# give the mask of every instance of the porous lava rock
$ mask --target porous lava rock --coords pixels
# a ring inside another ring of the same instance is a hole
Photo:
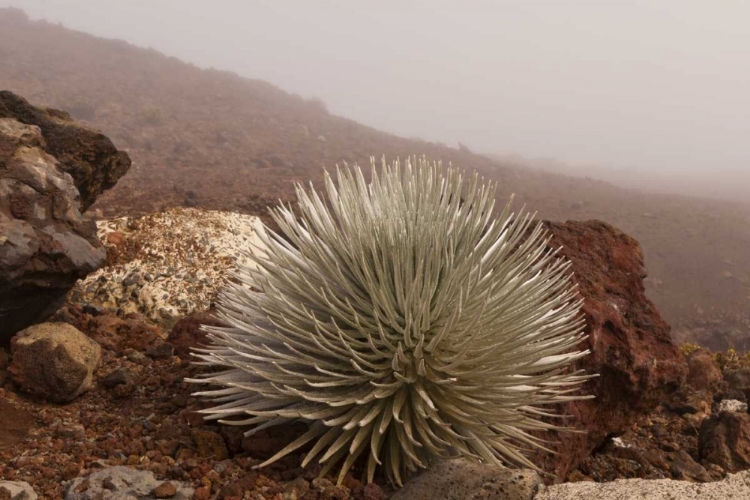
[[[407,481],[402,488],[389,498],[393,500],[475,499],[496,500],[532,500],[538,492],[544,488],[542,480],[536,472],[525,469],[517,470],[500,468],[492,465],[469,462],[464,458],[440,461]]]
[[[10,92],[2,91],[0,95],[0,344],[7,344],[13,334],[30,325],[45,320],[60,305],[63,297],[76,282],[104,264],[107,255],[96,235],[96,225],[81,214],[102,190],[110,187],[129,169],[130,161],[126,154],[117,150],[105,136],[75,124],[65,113],[37,108]]]
[[[544,222],[551,234],[549,245],[553,248],[561,247],[561,254],[571,262],[574,281],[583,299],[582,311],[585,317],[587,339],[578,347],[591,350],[590,354],[577,362],[576,367],[599,376],[584,384],[583,392],[595,395],[593,399],[560,405],[559,413],[570,416],[563,423],[584,433],[540,433],[541,438],[555,440],[549,447],[557,453],[535,452],[533,461],[561,480],[594,450],[605,443],[609,437],[624,433],[639,417],[653,410],[657,404],[678,390],[685,382],[687,372],[686,361],[670,337],[670,328],[646,295],[643,280],[647,275],[641,247],[635,239],[602,221],[569,221],[564,223]]]
[[[92,387],[94,372],[101,358],[101,349],[99,345],[74,327],[65,323],[42,323],[30,327],[18,333],[13,339],[11,345],[12,360],[9,370],[17,384],[27,392],[58,403],[67,403]]]
[[[161,328],[148,322],[143,316],[136,313],[131,313],[120,315],[108,310],[100,310],[91,306],[87,307],[73,304],[68,304],[54,314],[51,320],[70,324],[81,331],[94,340],[103,348],[119,352],[129,349],[144,353],[160,345],[166,335]]]
[[[191,349],[197,347],[201,347],[207,344],[206,333],[203,329],[203,325],[212,326],[226,326],[216,316],[216,309],[212,308],[207,311],[196,312],[185,317],[179,320],[174,326],[167,337],[167,341],[174,346],[175,355],[186,361],[195,361],[196,359],[191,354]]]

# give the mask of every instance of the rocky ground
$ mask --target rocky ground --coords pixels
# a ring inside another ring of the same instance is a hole
[[[52,319],[74,325],[101,346],[101,360],[94,372],[94,383],[89,391],[67,404],[57,405],[25,393],[8,373],[8,353],[3,351],[0,369],[0,479],[28,482],[42,498],[74,498],[69,491],[87,489],[78,482],[71,490],[72,480],[119,465],[153,473],[153,488],[194,490],[187,498],[204,499],[386,499],[391,492],[382,478],[367,487],[359,481],[361,469],[355,468],[342,486],[335,486],[334,478],[317,479],[318,467],[299,468],[303,451],[270,466],[256,471],[255,467],[299,434],[301,427],[282,427],[244,440],[240,428],[206,423],[197,412],[204,404],[192,395],[196,387],[183,381],[202,369],[190,363],[186,346],[196,344],[198,325],[209,320],[206,315],[194,315],[177,323],[170,335],[135,312],[123,316],[69,304]],[[565,478],[567,482],[584,481],[604,482],[622,478],[675,479],[698,483],[722,480],[727,474],[750,468],[750,420],[744,394],[750,390],[750,360],[739,356],[726,363],[726,353],[714,357],[692,357],[691,364],[711,366],[714,378],[707,384],[691,380],[700,390],[689,385],[652,413],[639,419],[625,434],[615,436]]]
[[[383,492],[373,484],[366,488],[352,476],[339,488],[326,479],[316,480],[317,468],[299,469],[300,455],[294,455],[259,471],[252,468],[280,449],[297,429],[284,429],[244,441],[240,428],[205,424],[197,411],[203,404],[190,394],[197,388],[184,382],[185,377],[194,376],[200,369],[190,363],[182,343],[196,332],[198,319],[178,324],[176,330],[184,332],[166,342],[165,332],[134,313],[121,318],[111,314],[69,306],[54,319],[74,324],[102,346],[101,362],[94,371],[95,382],[91,390],[66,405],[54,405],[24,393],[7,374],[7,360],[0,375],[0,430],[0,476],[3,480],[28,482],[42,498],[67,498],[68,481],[111,466],[126,465],[135,469],[153,472],[160,484],[170,481],[188,486],[196,491],[188,498],[271,499],[290,498],[290,491],[297,491],[297,497],[311,500],[321,498],[383,498]]]
[[[67,299],[72,303],[116,310],[122,313],[136,312],[144,315],[151,321],[162,326],[171,326],[178,319],[196,310],[207,310],[229,274],[239,264],[248,265],[246,253],[249,248],[261,244],[253,228],[260,220],[256,217],[233,213],[201,210],[188,208],[170,210],[137,218],[124,217],[99,223],[98,236],[107,243],[107,266],[92,273],[76,284]]]
[[[52,383],[41,396],[32,396],[22,367],[11,365],[9,351],[0,351],[0,479],[26,482],[43,498],[83,498],[100,486],[94,475],[87,483],[81,479],[92,473],[109,474],[101,481],[117,492],[119,474],[136,470],[154,474],[128,480],[147,490],[140,498],[253,499],[387,499],[393,492],[382,478],[367,487],[359,481],[361,469],[356,467],[340,487],[332,478],[317,479],[318,467],[299,468],[302,451],[261,470],[253,468],[301,433],[302,426],[275,428],[245,440],[239,428],[205,422],[197,412],[205,404],[191,394],[198,388],[183,381],[203,370],[190,362],[189,347],[202,343],[201,324],[219,324],[206,309],[211,298],[171,309],[194,282],[170,277],[194,274],[185,272],[194,257],[220,255],[235,242],[243,243],[253,237],[250,221],[228,214],[181,209],[130,221],[119,220],[99,224],[110,264],[72,290],[69,302],[49,320],[72,325],[100,347],[100,361],[92,367],[90,389],[65,404],[51,404],[60,388]],[[569,482],[606,482],[624,478],[671,479],[700,483],[722,480],[728,474],[750,468],[750,419],[745,402],[750,390],[750,359],[735,352],[712,354],[688,345],[683,351],[688,367],[688,382],[662,400],[653,412],[638,418],[626,431],[611,436],[589,457],[560,479]],[[184,241],[201,242],[189,231],[215,231],[212,245],[193,244],[188,251],[175,251],[168,263],[158,249]],[[161,277],[155,268],[152,280],[125,280],[134,261],[141,270],[161,265],[174,267],[172,274]],[[218,259],[222,263],[203,285],[213,293],[234,267],[234,259]],[[152,282],[164,287],[166,298],[151,302],[138,298],[153,296]]]
[[[546,433],[556,454],[536,451],[529,456],[548,476],[456,461],[439,463],[394,492],[381,476],[368,486],[360,482],[361,465],[356,465],[341,485],[319,474],[319,466],[299,467],[305,448],[265,468],[256,467],[305,430],[302,424],[275,427],[246,438],[240,428],[204,421],[199,412],[204,406],[186,380],[208,369],[191,363],[190,349],[206,342],[200,325],[220,325],[211,307],[220,289],[257,238],[255,216],[277,196],[291,193],[291,181],[308,179],[318,168],[302,168],[298,159],[360,159],[362,146],[398,151],[415,144],[330,116],[313,103],[300,103],[272,86],[222,75],[205,107],[195,98],[197,122],[186,121],[179,106],[166,113],[156,105],[138,109],[136,117],[146,129],[136,138],[130,114],[111,99],[103,110],[80,102],[76,112],[119,124],[115,130],[149,168],[118,184],[119,192],[99,196],[127,172],[131,161],[107,137],[72,120],[66,112],[35,107],[11,92],[0,92],[0,500],[48,499],[267,499],[280,500],[473,498],[515,500],[579,498],[659,498],[657,491],[694,498],[731,492],[738,498],[750,498],[750,358],[732,349],[714,353],[691,344],[678,349],[672,338],[706,340],[723,327],[720,345],[748,348],[745,263],[750,214],[710,203],[695,213],[695,201],[652,199],[617,208],[610,188],[589,190],[597,181],[555,183],[520,169],[501,168],[470,152],[424,143],[445,158],[476,160],[479,171],[528,186],[519,197],[560,215],[561,207],[583,219],[599,215],[623,227],[638,220],[632,232],[639,240],[666,234],[704,262],[720,259],[721,265],[683,267],[685,254],[665,252],[648,276],[640,242],[604,221],[546,222],[551,245],[569,260],[583,303],[587,337],[580,345],[591,352],[573,367],[596,375],[583,389],[596,398],[559,405],[565,423],[581,433]],[[50,59],[47,51],[31,56],[23,50],[68,38],[67,30],[29,22],[21,13],[0,11],[0,36],[10,36],[13,74],[39,97],[49,98],[35,73],[39,57]],[[650,298],[661,294],[666,307],[689,304],[677,283],[663,281],[667,271],[680,274],[685,289],[704,286],[712,300],[688,305],[702,320],[674,335]],[[155,86],[183,90],[181,100],[194,95],[193,82],[216,77],[171,61],[173,71]],[[232,134],[249,122],[259,134],[251,141],[213,129],[239,108],[239,100],[252,112],[231,126]],[[85,212],[91,205],[100,216],[116,207],[132,215],[93,222]],[[232,164],[232,155],[246,152],[249,143],[262,146],[250,164]],[[544,204],[556,187],[566,196],[586,195],[587,199]],[[211,159],[204,138],[206,130],[225,155]],[[90,36],[80,35],[75,53],[89,57]],[[134,49],[120,43],[115,53],[129,57]],[[217,91],[230,81],[232,100]],[[740,231],[724,239],[726,226]],[[719,250],[702,242],[721,241]],[[74,85],[79,93],[90,78]],[[188,130],[189,141],[177,137]]]
[[[686,356],[691,373],[686,384],[669,399],[660,403],[655,410],[641,417],[625,433],[613,437],[568,476],[567,481],[609,482],[618,479],[638,478],[649,479],[674,479],[701,483],[723,479],[726,475],[750,468],[750,434],[750,421],[746,396],[750,391],[750,356],[739,356],[733,351],[712,355],[707,349],[699,349]]]
[[[57,345],[23,364],[16,336],[12,364],[9,350],[0,351],[0,480],[27,482],[41,498],[75,498],[74,493],[86,493],[86,485],[72,480],[122,465],[154,474],[134,482],[148,486],[143,498],[151,498],[151,489],[161,488],[160,498],[173,498],[191,489],[185,498],[320,499],[346,498],[375,500],[385,496],[380,486],[360,484],[356,468],[341,487],[326,479],[317,479],[320,466],[299,467],[302,455],[296,454],[258,471],[252,468],[278,451],[300,431],[300,427],[277,428],[244,440],[241,428],[205,423],[197,411],[205,406],[193,394],[198,388],[183,381],[203,370],[192,363],[189,348],[201,344],[200,324],[219,324],[208,311],[218,289],[243,258],[241,248],[258,239],[253,231],[254,217],[191,209],[179,209],[135,219],[120,219],[100,223],[98,232],[105,244],[108,265],[77,284],[70,293],[68,303],[43,325],[73,325],[98,346],[100,361],[84,362],[93,373],[83,395],[65,393],[69,388],[48,382],[51,375],[36,373],[33,366],[59,364]],[[69,331],[60,331],[60,344],[74,344]]]

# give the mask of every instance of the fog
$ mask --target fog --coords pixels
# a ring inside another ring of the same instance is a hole
[[[0,6],[22,7],[32,18],[43,18],[72,28],[153,48],[203,67],[213,67],[268,81],[288,91],[322,99],[330,111],[389,132],[456,145],[457,140],[478,152],[534,158],[551,158],[570,165],[578,173],[593,165],[601,176],[631,174],[633,183],[661,189],[680,180],[686,190],[741,199],[750,194],[750,2],[666,0],[655,1],[349,0],[243,1],[165,0],[0,0]]]

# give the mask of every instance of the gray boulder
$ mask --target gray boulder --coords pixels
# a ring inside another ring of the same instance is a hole
[[[463,459],[452,459],[438,462],[407,481],[391,498],[391,500],[460,500],[471,499],[494,500],[532,500],[537,492],[545,488],[539,474],[533,471],[502,468],[485,464],[473,463]]]
[[[181,482],[157,480],[152,472],[133,469],[125,466],[117,466],[103,469],[93,473],[86,477],[76,478],[66,488],[65,500],[154,500],[158,498],[169,498],[173,500],[189,500],[193,497],[194,489]]]
[[[0,118],[11,118],[19,122],[38,127],[44,139],[43,150],[58,160],[63,171],[71,176],[81,197],[81,211],[88,209],[102,192],[113,187],[117,182],[130,169],[131,161],[126,152],[117,150],[109,138],[97,130],[90,129],[76,122],[64,111],[48,108],[40,108],[32,105],[23,98],[8,91],[0,91]]]
[[[4,481],[0,481],[0,498],[10,498],[10,500],[37,500],[38,496],[31,486],[27,482]]]
[[[103,265],[106,259],[106,252],[96,235],[96,225],[81,214],[101,191],[110,187],[129,169],[130,161],[126,154],[118,151],[106,137],[76,124],[63,112],[39,109],[10,92],[2,91],[0,95],[0,345],[8,343],[12,335],[27,326],[44,320],[57,309],[65,295],[77,281]]]

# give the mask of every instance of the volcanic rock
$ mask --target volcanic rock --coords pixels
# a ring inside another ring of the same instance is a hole
[[[131,384],[133,381],[133,377],[128,370],[123,368],[119,368],[107,374],[102,380],[102,384],[107,388],[111,389],[121,385]]]
[[[5,481],[0,481],[0,500],[4,499],[15,500],[36,500],[38,496],[31,486],[27,482]]]
[[[196,359],[191,356],[191,348],[196,347],[203,347],[206,343],[206,333],[202,328],[203,325],[216,326],[221,326],[224,324],[215,317],[216,309],[212,309],[204,312],[196,312],[179,320],[174,326],[167,337],[167,341],[174,346],[174,353],[182,359],[187,361]]]
[[[131,164],[126,154],[117,151],[106,137],[77,125],[58,112],[53,113],[33,107],[21,98],[3,90],[0,94],[0,344],[7,344],[11,336],[25,327],[45,319],[59,307],[62,299],[75,282],[104,264],[106,253],[96,236],[94,223],[80,214],[102,190],[112,186]]]
[[[13,338],[11,346],[12,360],[9,370],[17,384],[27,392],[60,403],[67,403],[93,386],[93,374],[101,358],[101,348],[97,343],[70,325],[63,323],[42,323],[28,328],[20,332]]]
[[[165,334],[160,328],[150,323],[142,316],[136,313],[131,313],[120,316],[108,310],[97,311],[92,308],[78,305],[66,305],[57,312],[50,320],[67,323],[75,327],[100,344],[102,348],[120,352],[130,348],[140,353],[155,347],[164,341]]]
[[[298,478],[290,482],[284,487],[283,496],[284,499],[295,500],[303,499],[309,490],[310,488],[310,483],[302,477],[298,477]]]
[[[687,383],[696,390],[701,391],[716,391],[719,387],[723,379],[721,371],[714,361],[713,357],[709,349],[701,348],[694,351],[688,356],[687,361],[688,368]]]
[[[738,472],[750,468],[750,415],[746,413],[724,411],[720,413],[711,415],[708,419],[704,420],[700,429],[699,440],[699,453],[703,464],[714,464],[719,466],[727,472]]]
[[[599,376],[584,384],[583,392],[594,395],[595,399],[560,405],[560,413],[573,417],[565,420],[564,424],[586,432],[575,434],[543,433],[539,437],[557,440],[551,447],[558,455],[536,452],[532,460],[561,480],[596,448],[605,443],[609,436],[622,434],[642,415],[649,412],[684,384],[687,371],[685,359],[671,340],[669,326],[662,318],[652,302],[646,297],[643,281],[646,275],[642,250],[637,241],[608,224],[600,221],[570,221],[565,223],[544,222],[552,234],[550,246],[554,248],[562,247],[561,252],[572,264],[573,279],[584,301],[582,309],[585,317],[587,339],[579,346],[592,352],[578,362],[576,367]]]
[[[641,478],[658,479],[667,477],[695,482],[708,482],[713,480],[705,468],[696,462],[689,453],[684,450],[680,449],[680,445],[674,442],[668,443],[661,443],[660,447],[643,446],[638,437],[631,434],[624,438],[617,437],[613,439],[585,461],[579,472],[593,474],[592,479],[598,482],[610,481],[619,478]],[[658,433],[652,427],[652,433]],[[665,429],[664,438],[668,435]]]
[[[138,470],[123,466],[114,466],[95,472],[85,478],[78,478],[71,482],[66,491],[65,500],[91,500],[99,498],[104,498],[114,500],[167,498],[163,495],[167,490],[172,495],[168,497],[174,500],[188,500],[193,498],[194,489],[182,482],[172,481],[165,488],[165,482],[157,480],[152,472]]]
[[[196,450],[199,456],[204,457],[211,457],[218,461],[224,460],[229,457],[229,453],[225,441],[219,433],[207,430],[199,429],[192,429],[191,436],[196,445]]]
[[[72,120],[67,112],[51,109],[41,109],[30,104],[23,98],[8,91],[0,91],[0,118],[10,118],[24,124],[35,126],[39,129],[44,140],[43,150],[58,160],[62,171],[71,176],[80,195],[81,211],[85,211],[103,191],[112,188],[131,166],[131,161],[127,153],[117,150],[109,138],[97,131],[86,128]]]
[[[259,218],[240,214],[184,208],[178,208],[138,218],[119,218],[98,223],[98,233],[108,250],[110,259],[107,266],[93,273],[76,285],[69,295],[69,302],[77,304],[127,313],[138,313],[164,328],[170,328],[181,318],[194,312],[209,309],[217,294],[239,262],[249,263],[245,253],[261,242],[253,229]]]
[[[741,391],[746,397],[750,395],[750,367],[739,367],[737,368],[728,368],[723,370],[723,379],[731,390]]]
[[[746,413],[748,409],[748,404],[745,402],[733,399],[722,399],[718,404],[717,414],[725,411]]]
[[[408,480],[400,490],[389,498],[395,500],[473,499],[472,498],[491,500],[531,500],[544,486],[538,474],[530,470],[513,470],[490,465],[470,462],[465,459],[452,459],[439,462]]]
[[[712,478],[703,466],[694,461],[691,455],[683,450],[672,452],[668,452],[664,454],[665,461],[668,465],[668,469],[674,479],[691,481],[692,482],[710,482]]]

